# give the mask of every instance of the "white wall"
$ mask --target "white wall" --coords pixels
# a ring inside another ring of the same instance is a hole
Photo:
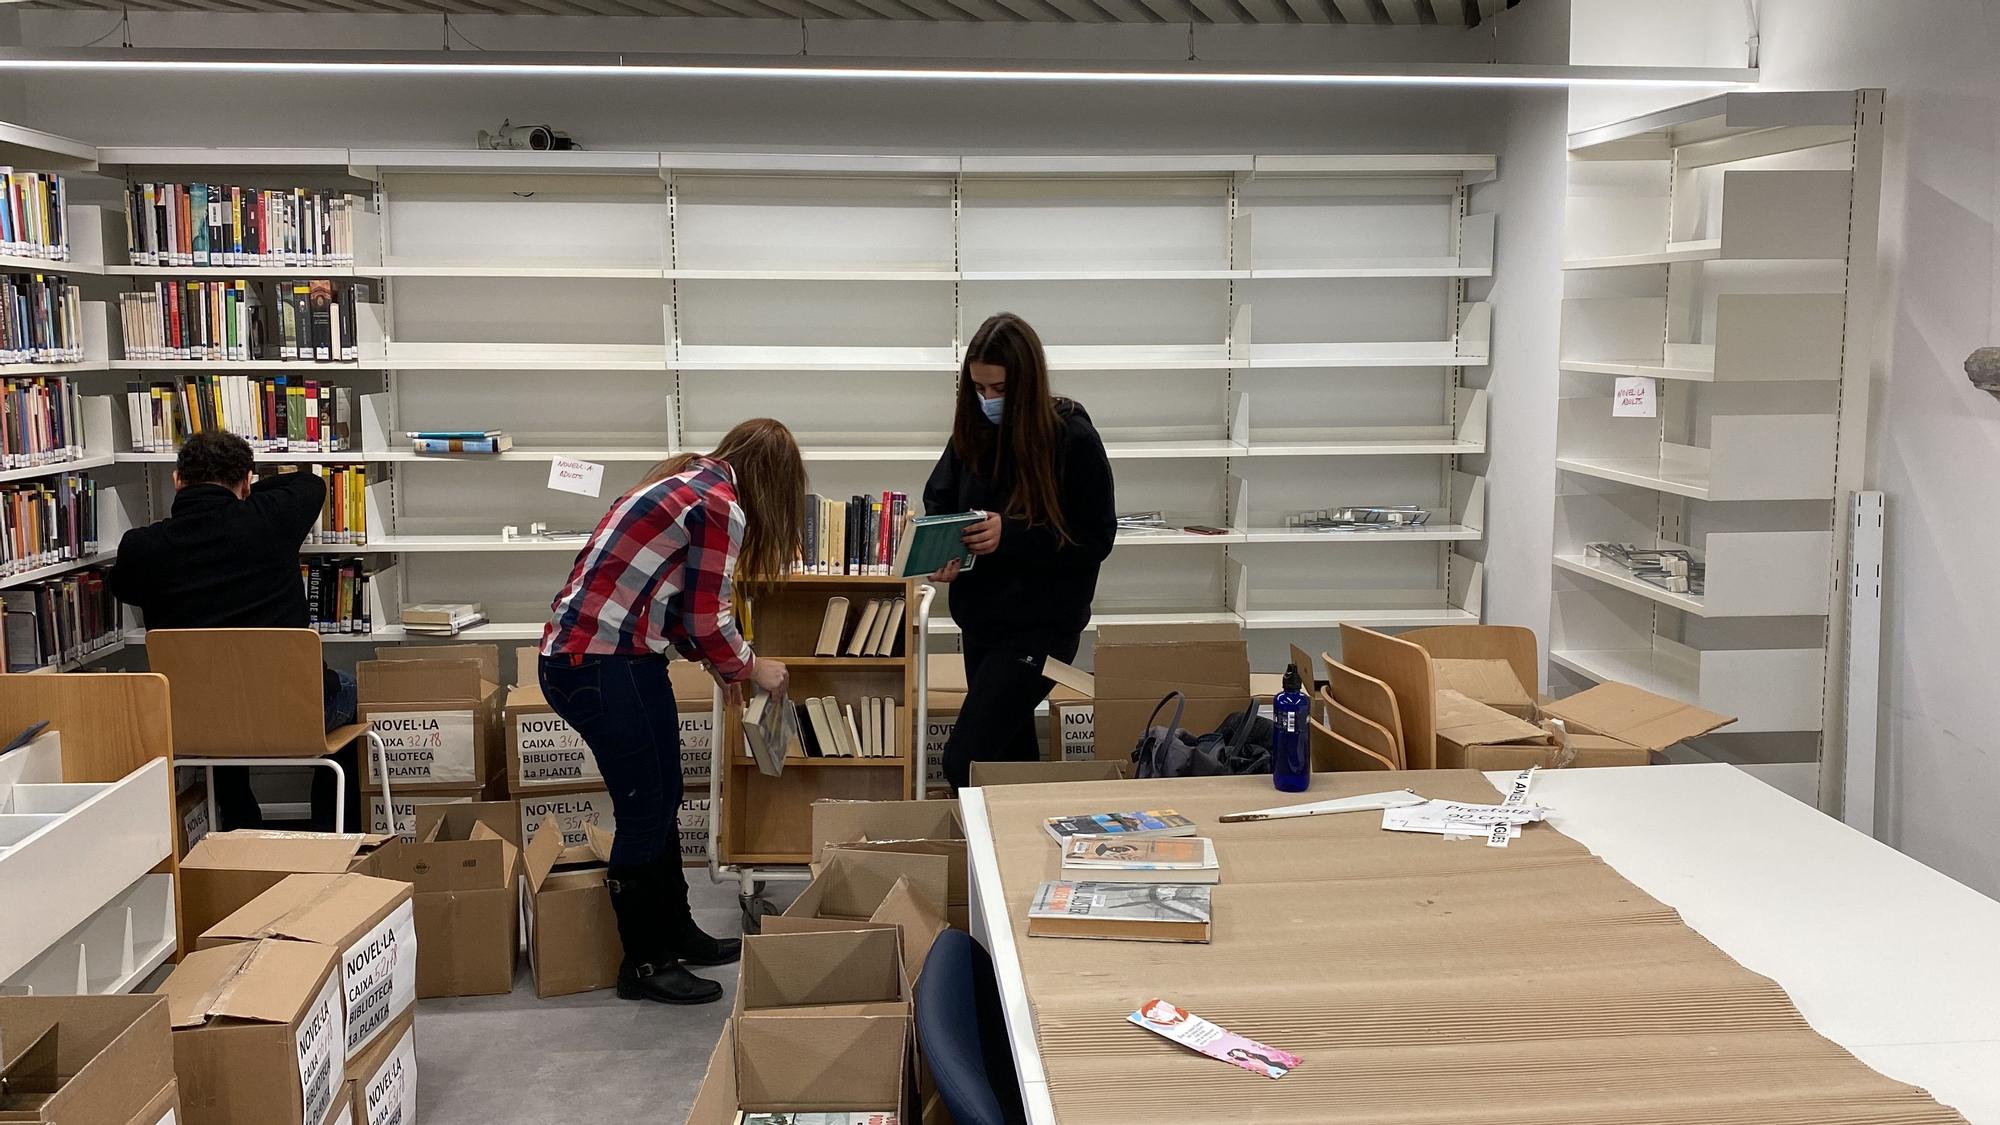
[[[1889,113],[1883,209],[1882,310],[1869,453],[1869,484],[1887,492],[1889,517],[1881,815],[1891,842],[1934,867],[1990,894],[2000,894],[2000,838],[1992,830],[1990,810],[2000,798],[2000,592],[1993,561],[1999,559],[2000,401],[1970,387],[1961,369],[1968,351],[1996,341],[1995,184],[2000,171],[2000,79],[1990,62],[2000,43],[2000,7],[1985,0],[1761,0],[1763,85],[1768,88],[1887,88]]]

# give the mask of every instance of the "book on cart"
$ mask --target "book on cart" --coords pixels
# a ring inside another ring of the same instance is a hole
[[[1073,836],[1066,843],[1062,858],[1062,873],[1065,877],[1096,882],[1214,884],[1220,882],[1220,870],[1212,840],[1201,837],[1151,837],[1135,839],[1112,836]]]
[[[1195,943],[1208,943],[1211,933],[1211,888],[1204,885],[1047,881],[1040,884],[1029,909],[1029,936]]]
[[[962,535],[967,528],[984,520],[988,514],[977,510],[959,513],[909,518],[899,542],[891,573],[901,577],[924,577],[939,571],[955,559],[960,563],[961,572],[973,570],[976,558],[963,544]]]
[[[744,727],[749,749],[763,774],[774,777],[782,774],[789,749],[801,740],[795,708],[783,697],[759,691],[754,694],[745,708]]]

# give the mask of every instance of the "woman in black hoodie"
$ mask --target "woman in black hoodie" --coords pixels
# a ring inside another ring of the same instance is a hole
[[[1112,476],[1102,442],[1081,404],[1050,395],[1043,345],[1027,322],[1007,312],[987,319],[969,341],[958,384],[952,437],[925,487],[924,502],[930,515],[985,510],[987,518],[967,529],[962,537],[976,564],[961,574],[956,560],[931,578],[951,585],[950,611],[961,629],[968,690],[943,758],[946,776],[954,787],[966,786],[971,761],[1037,759],[1034,710],[1053,686],[1041,673],[1044,659],[1073,660],[1088,621],[1100,566],[1111,550],[1117,530]]]

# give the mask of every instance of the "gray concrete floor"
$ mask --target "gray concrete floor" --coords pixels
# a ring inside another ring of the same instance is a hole
[[[577,1122],[656,1122],[676,1125],[684,1119],[725,1019],[734,1004],[737,966],[694,970],[725,985],[724,999],[709,1005],[682,1007],[622,1001],[609,990],[545,1000],[536,998],[524,956],[514,991],[508,995],[419,1001],[417,1028],[419,1119],[426,1125],[573,1125]],[[703,871],[689,870],[696,919],[711,935],[737,935],[741,930],[735,883],[711,884]],[[773,883],[772,899],[783,904],[795,895],[802,884]]]

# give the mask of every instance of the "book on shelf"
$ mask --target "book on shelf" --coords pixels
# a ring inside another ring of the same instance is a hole
[[[435,628],[444,627],[461,627],[485,619],[483,607],[480,602],[461,602],[457,603],[421,603],[403,607],[400,613],[400,622],[407,627],[411,626]]]
[[[43,567],[77,560],[98,552],[98,490],[96,481],[87,475],[66,475],[55,478],[0,486],[0,574],[11,577]]]
[[[118,295],[123,360],[177,362],[297,361],[303,363],[349,361],[359,359],[358,307],[376,299],[370,282],[321,279],[268,283],[241,279],[158,281],[141,290]]]
[[[1058,844],[1066,847],[1072,837],[1087,835],[1096,836],[1116,836],[1128,838],[1195,836],[1198,832],[1192,821],[1172,810],[1144,810],[1052,817],[1045,820],[1045,829]]]
[[[1047,881],[1040,884],[1030,906],[1028,928],[1029,936],[1198,943],[1208,943],[1211,934],[1212,890],[1206,885]]]
[[[30,672],[40,668],[73,663],[122,642],[122,607],[110,590],[105,569],[91,568],[0,592],[0,607],[4,607],[4,626],[0,626],[0,638],[4,638],[4,662],[8,672]]]
[[[805,499],[802,545],[796,567],[801,573],[850,576],[889,575],[900,543],[909,501],[905,493],[886,491],[876,496],[852,495],[844,502],[810,493]]]
[[[800,731],[794,706],[782,696],[774,696],[760,690],[755,692],[744,710],[744,730],[748,749],[763,774],[776,777],[782,774],[789,749],[800,742]]]
[[[877,617],[883,612],[883,599],[869,599],[863,608],[853,631],[850,635],[843,654],[850,657],[866,655],[868,651],[868,639],[874,629]]]
[[[961,572],[972,570],[977,558],[963,545],[962,536],[967,528],[985,519],[987,514],[978,510],[959,513],[909,518],[900,540],[890,573],[902,577],[923,577],[938,572],[955,559],[960,563]]]
[[[415,452],[422,454],[499,454],[513,449],[513,439],[505,431],[410,431],[406,433]]]
[[[789,704],[795,724],[786,746],[796,745],[801,755],[810,758],[897,758],[903,755],[904,741],[897,725],[900,708],[892,697],[864,697],[856,703],[843,704],[833,696],[812,697]],[[757,757],[755,744],[744,747],[747,756]],[[746,724],[751,720],[746,709]]]
[[[359,427],[354,389],[287,375],[192,375],[148,384],[126,383],[127,412],[133,443],[137,452],[175,452],[190,434],[204,430],[221,430],[239,435],[258,452],[344,452],[356,449]]]
[[[846,597],[837,596],[829,598],[815,646],[815,656],[838,656],[846,624],[850,602]]]
[[[830,698],[812,697],[804,703],[812,737],[811,748],[807,751],[811,756],[834,757],[843,756],[842,745],[837,733],[835,719],[829,709],[833,702]],[[811,754],[815,748],[818,754]]]
[[[5,201],[0,203],[0,252],[14,257],[63,262],[70,258],[69,230],[67,224],[68,180],[60,174],[17,170],[9,166],[0,166],[0,187],[5,189]]]
[[[327,497],[322,509],[320,521],[304,541],[314,545],[358,545],[367,543],[367,508],[365,495],[368,482],[366,467],[358,464],[338,465],[314,464],[296,468],[286,465],[276,471],[306,471],[320,477],[326,485]]]
[[[86,359],[84,352],[81,288],[62,276],[0,274],[0,364],[78,363]]]
[[[69,376],[29,376],[0,380],[0,466],[11,469],[53,465],[81,458],[86,443],[79,387]]]
[[[300,560],[301,576],[305,586],[311,627],[325,634],[367,634],[372,632],[369,590],[372,580],[372,573],[361,558],[340,559],[324,556],[314,556]]]
[[[359,195],[317,188],[262,189],[200,183],[137,183],[126,186],[125,213],[129,259],[134,265],[160,267],[185,266],[351,266],[354,262],[354,213],[366,206]]]
[[[1201,884],[1220,883],[1220,872],[1213,841],[1203,837],[1154,837],[1135,839],[1101,836],[1073,836],[1067,841],[1062,856],[1062,873],[1065,878],[1098,882]]]

